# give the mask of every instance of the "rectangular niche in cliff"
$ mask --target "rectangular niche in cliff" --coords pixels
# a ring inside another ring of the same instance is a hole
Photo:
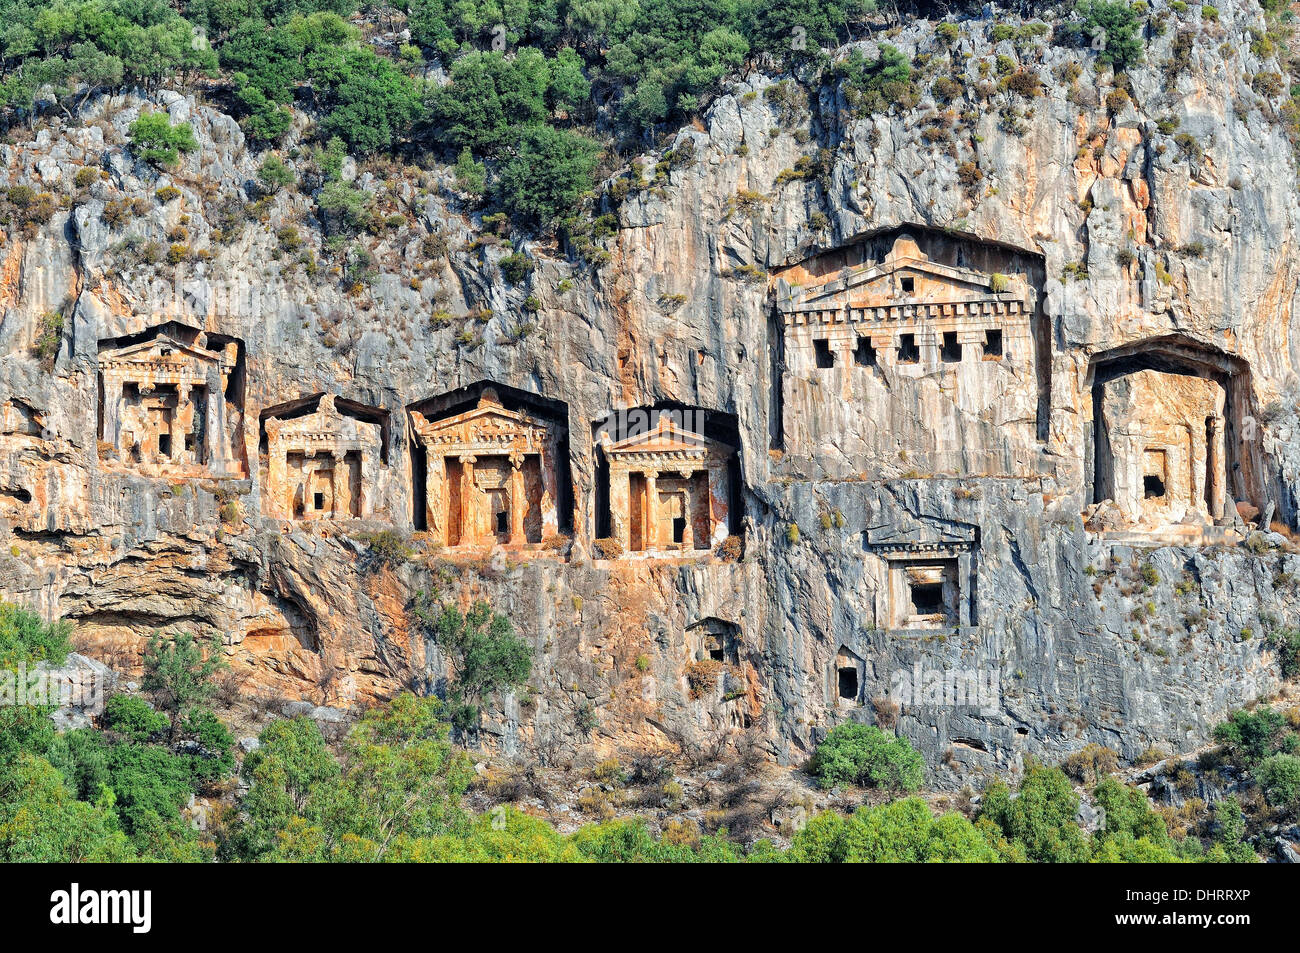
[[[100,459],[103,463],[155,477],[245,477],[242,447],[243,351],[240,341],[170,322],[140,334],[99,342],[98,357]]]
[[[380,500],[381,472],[387,469],[388,411],[324,394],[317,395],[270,408],[262,413],[264,467],[262,500],[264,512],[273,518],[304,520],[321,519],[372,518],[384,509]]]
[[[877,558],[885,578],[883,588],[884,604],[878,607],[877,616],[887,619],[889,628],[899,630],[947,629],[970,626],[976,623],[974,591],[974,560],[978,542],[978,527],[948,521],[907,519],[898,523],[882,523],[864,530],[863,539],[866,551]]]
[[[776,283],[778,368],[780,423],[778,445],[787,453],[781,469],[835,476],[892,477],[909,470],[963,475],[1022,476],[1034,474],[1047,427],[1051,341],[1041,306],[1044,271],[1041,256],[992,242],[916,228],[895,229],[864,237],[781,270]]]
[[[597,471],[597,536],[615,538],[621,551],[667,556],[710,551],[739,529],[739,482],[738,435],[733,417],[696,408],[662,407],[619,412],[596,424],[594,434],[599,456]]]
[[[424,475],[414,488],[416,528],[427,530],[440,546],[467,548],[490,546],[555,546],[571,528],[572,498],[568,464],[567,409],[561,404],[506,387],[483,382],[411,406],[410,415],[415,438],[413,445],[413,473]]]
[[[1241,439],[1244,406],[1250,399],[1248,374],[1243,361],[1175,334],[1114,349],[1094,358],[1089,373],[1093,427],[1091,453],[1085,458],[1091,490],[1086,522],[1092,532],[1151,533],[1188,538],[1218,538],[1221,532],[1210,528],[1233,515],[1229,496],[1252,503],[1260,498],[1259,467],[1256,444]]]
[[[862,657],[843,644],[836,655],[832,677],[835,697],[840,704],[853,705],[861,703],[865,678],[865,663]]]
[[[712,660],[729,666],[738,666],[741,661],[741,647],[742,641],[740,627],[734,623],[714,617],[708,617],[697,622],[688,627],[687,632],[695,641],[694,657],[698,661]]]

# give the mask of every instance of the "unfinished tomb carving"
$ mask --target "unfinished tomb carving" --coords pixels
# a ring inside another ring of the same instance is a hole
[[[603,473],[607,479],[607,528],[602,525],[626,552],[679,553],[711,549],[727,538],[734,522],[733,498],[735,451],[730,445],[684,426],[683,419],[700,417],[703,430],[705,413],[657,411],[649,413],[654,422],[649,428],[632,427],[621,439],[614,439],[608,430],[601,429],[597,438]]]
[[[235,447],[241,421],[239,385],[240,349],[237,341],[212,336],[172,323],[125,342],[100,342],[98,361],[100,397],[100,455],[103,462],[154,477],[244,477],[243,462]]]
[[[873,237],[782,270],[776,282],[779,396],[773,414],[781,422],[772,442],[795,460],[813,459],[820,474],[890,476],[911,470],[962,475],[1023,475],[1034,471],[1039,431],[1045,426],[1048,365],[1037,307],[1041,264],[1035,256],[997,246],[919,232]]]
[[[1177,334],[1127,344],[1095,356],[1089,368],[1091,427],[1089,448],[1085,458],[1091,503],[1085,515],[1091,530],[1150,533],[1193,541],[1218,537],[1222,532],[1213,528],[1233,522],[1238,502],[1258,506],[1262,499],[1260,450],[1244,423],[1250,400],[1249,373],[1243,361]]]
[[[908,521],[904,523],[885,523],[867,528],[863,534],[864,549],[873,557],[871,566],[878,594],[876,617],[884,620],[887,628],[898,630],[917,630],[963,628],[977,623],[974,587],[978,531],[976,527],[947,521]]]
[[[421,411],[411,410],[413,432],[423,455],[423,501],[416,518],[441,546],[470,547],[499,544],[518,546],[555,541],[561,529],[559,463],[565,459],[564,443],[565,427],[558,421],[525,409],[504,406],[496,388],[484,387],[472,409],[430,419]]]
[[[368,420],[358,416],[360,405],[345,403],[342,410],[333,394],[320,395],[313,411],[309,400],[266,415],[263,426],[266,439],[266,485],[262,500],[267,515],[288,519],[323,519],[370,518],[376,514],[378,495],[378,475],[384,461],[384,429],[379,422],[384,412],[369,407]]]

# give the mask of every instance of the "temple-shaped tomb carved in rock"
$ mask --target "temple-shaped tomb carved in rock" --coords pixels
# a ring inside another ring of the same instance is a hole
[[[1173,335],[1125,345],[1094,357],[1090,371],[1091,445],[1086,457],[1091,503],[1086,513],[1088,528],[1094,532],[1155,535],[1189,543],[1218,539],[1235,518],[1238,501],[1255,510],[1261,497],[1259,448],[1244,431],[1244,408],[1250,401],[1248,374],[1243,361],[1181,336]]]
[[[1047,365],[1037,312],[1041,261],[1035,256],[999,246],[918,231],[916,235],[896,231],[827,252],[778,273],[773,379],[781,382],[773,404],[773,446],[789,456],[788,465],[808,476],[896,476],[909,471],[963,475],[1026,475],[1034,472],[1039,436],[1046,424]]]
[[[312,400],[298,402],[264,413],[265,457],[265,483],[262,497],[265,514],[284,519],[365,519],[377,516],[381,471],[386,467],[384,411],[338,400],[329,393]]]
[[[599,528],[617,540],[622,551],[672,555],[712,549],[726,539],[736,522],[733,512],[733,495],[736,482],[736,452],[733,446],[682,425],[685,418],[705,420],[706,411],[647,412],[656,419],[650,427],[634,427],[617,439],[604,429],[597,434],[602,479],[607,479],[607,517]]]
[[[566,427],[558,420],[521,406],[506,406],[496,388],[484,386],[472,407],[430,417],[418,410],[411,410],[412,427],[422,456],[423,492],[417,492],[416,526],[429,532],[436,543],[449,547],[514,546],[557,543],[560,530],[568,528],[568,517],[561,516],[561,498],[567,498],[567,487],[561,487],[560,468],[567,457]]]
[[[100,343],[98,361],[100,396],[100,460],[151,477],[244,477],[243,457],[236,450],[241,418],[238,372],[242,361],[238,342],[172,323],[130,339]]]
[[[953,629],[976,625],[976,602],[974,597],[975,557],[978,546],[978,531],[976,527],[949,521],[929,520],[909,521],[902,523],[885,523],[867,528],[863,533],[863,546],[871,558],[868,567],[877,594],[876,619],[884,622],[884,627],[895,630]]]

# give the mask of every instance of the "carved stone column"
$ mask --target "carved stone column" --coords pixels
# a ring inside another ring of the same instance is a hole
[[[630,547],[631,535],[630,531],[631,497],[630,481],[632,475],[625,468],[611,466],[610,479],[610,536],[618,540],[623,551],[627,551]]]
[[[1214,520],[1222,519],[1224,512],[1224,469],[1225,451],[1222,422],[1218,416],[1214,415],[1207,420],[1207,437],[1206,460],[1208,491],[1207,507],[1210,518]]]
[[[657,535],[657,471],[650,470],[645,472],[645,500],[642,512],[644,523],[643,539],[645,550],[652,550],[656,548],[658,542]]]
[[[123,454],[123,449],[120,445],[120,417],[125,381],[114,372],[104,374],[103,387],[103,431],[101,437],[103,441],[112,445],[120,459]]]
[[[193,425],[193,409],[189,407],[189,414],[185,412],[191,400],[191,385],[187,382],[183,382],[177,385],[177,404],[171,419],[170,435],[171,439],[169,457],[172,461],[182,460],[185,449],[185,429],[182,421],[187,417]]]
[[[711,538],[710,543],[711,547],[719,545],[729,534],[728,522],[729,518],[729,483],[726,465],[713,465],[708,468],[708,506]]]
[[[449,544],[448,512],[444,498],[445,486],[445,458],[430,452],[426,443],[425,492],[426,524],[427,530],[438,544],[445,546]]]
[[[473,474],[476,458],[472,454],[459,457],[462,467],[461,481],[460,534],[460,545],[466,545],[475,541],[479,524]]]
[[[527,541],[524,526],[524,516],[526,504],[525,484],[523,471],[524,455],[518,454],[510,458],[511,470],[509,481],[508,501],[509,513],[509,544],[514,545],[522,545]]]
[[[330,516],[337,519],[341,516],[350,516],[350,483],[345,464],[345,455],[341,450],[335,449],[330,452],[333,461],[331,469],[331,488],[332,508]]]
[[[265,497],[269,505],[269,515],[291,519],[293,512],[292,494],[288,488],[287,467],[287,452],[279,435],[279,421],[272,420],[267,423],[268,441],[268,473]],[[196,454],[196,463],[201,462]]]

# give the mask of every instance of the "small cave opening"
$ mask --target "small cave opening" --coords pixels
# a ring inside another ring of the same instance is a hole
[[[963,347],[959,342],[955,331],[947,331],[942,334],[941,359],[944,363],[960,363],[962,359]]]
[[[919,362],[920,353],[915,334],[908,333],[900,335],[900,342],[898,350],[898,364],[915,364]]]
[[[1152,474],[1148,474],[1143,477],[1143,490],[1145,499],[1152,499],[1163,498],[1166,494],[1166,490],[1164,482],[1159,476]]]
[[[988,329],[985,333],[984,356],[987,359],[1001,359],[1004,355],[1003,333],[1002,329]]]

